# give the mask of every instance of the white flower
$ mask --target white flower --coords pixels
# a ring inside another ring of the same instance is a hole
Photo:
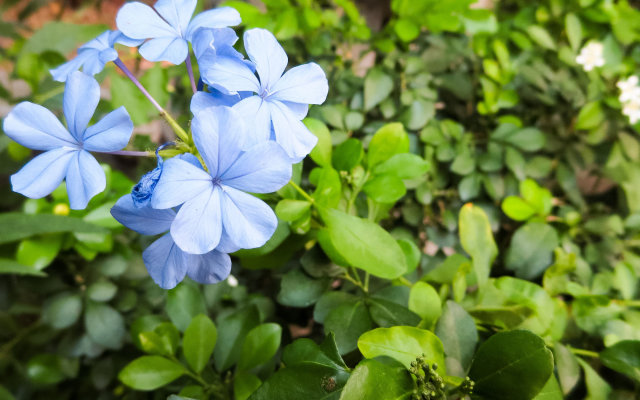
[[[231,287],[237,287],[238,285],[238,281],[236,277],[230,274],[227,278],[227,284]]]
[[[621,92],[618,100],[623,103],[635,99],[640,98],[640,86],[638,86],[639,81],[638,77],[634,75],[625,80],[617,82],[617,86]]]
[[[628,117],[631,124],[635,124],[640,121],[640,97],[636,97],[629,101],[624,104],[623,108],[622,113]]]
[[[603,45],[598,42],[592,42],[583,47],[580,53],[576,58],[576,63],[583,65],[584,71],[590,71],[596,67],[602,67],[605,63],[603,55]]]

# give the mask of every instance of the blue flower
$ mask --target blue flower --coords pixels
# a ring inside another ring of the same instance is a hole
[[[213,29],[201,28],[194,33],[192,42],[194,54],[198,60],[204,56],[223,57],[231,57],[243,60],[244,56],[232,47],[238,40],[237,35],[233,29],[229,28],[217,28]]]
[[[136,47],[144,41],[129,38],[117,30],[107,30],[94,39],[81,46],[76,57],[50,71],[55,81],[65,82],[70,74],[82,68],[85,73],[90,75],[94,75],[102,71],[106,63],[118,59],[118,54],[114,47],[116,43],[131,47]]]
[[[150,39],[140,47],[139,52],[146,59],[150,61],[168,61],[174,64],[180,64],[185,61],[189,51],[188,42],[192,41],[194,33],[201,28],[222,28],[237,25],[241,22],[239,13],[234,8],[224,7],[199,13],[193,20],[191,18],[196,6],[197,0],[158,0],[152,8],[140,2],[127,3],[119,11],[116,18],[117,27],[127,36],[136,39]]]
[[[245,192],[258,193],[270,193],[287,184],[291,176],[291,165],[283,149],[274,141],[265,141],[255,144],[251,142],[250,131],[241,118],[233,109],[226,107],[214,107],[197,113],[192,122],[193,140],[207,168],[208,172],[185,161],[175,158],[165,161],[162,175],[155,189],[151,204],[153,208],[166,209],[182,205],[170,229],[173,240],[183,251],[193,254],[205,254],[216,248],[223,252],[229,252],[242,248],[254,248],[263,245],[273,234],[277,225],[277,219],[272,209],[261,200]]]
[[[231,267],[231,261],[228,254],[216,250],[200,255],[189,254],[181,250],[174,242],[170,234],[166,233],[144,250],[143,255],[144,263],[152,279],[163,289],[171,289],[184,279],[185,275],[198,282],[208,284],[215,283],[225,279],[229,275]],[[148,207],[140,208],[136,207],[130,195],[122,196],[111,210],[113,217],[125,226],[144,235],[155,235],[167,232],[170,228],[176,216],[174,209],[159,210]]]
[[[200,59],[200,70],[205,83],[228,94],[232,94],[242,91],[250,91],[256,94],[242,100],[234,106],[244,119],[250,121],[256,140],[270,140],[273,131],[276,142],[282,146],[294,163],[307,156],[318,140],[305,126],[301,121],[306,115],[309,104],[322,104],[326,98],[328,91],[328,83],[322,68],[313,62],[295,67],[283,74],[288,62],[287,55],[271,33],[263,29],[252,29],[244,33],[244,44],[250,59],[254,62],[259,79],[243,61],[232,57],[218,57],[208,63],[206,58]]]
[[[94,125],[87,127],[97,106],[100,96],[100,88],[95,79],[81,72],[72,73],[66,83],[63,105],[64,114],[67,122],[67,130],[50,111],[39,105],[28,102],[19,103],[4,120],[3,130],[10,138],[28,148],[46,151],[30,161],[18,172],[10,177],[13,190],[30,198],[41,198],[51,193],[65,178],[71,209],[84,209],[92,197],[104,190],[106,183],[104,171],[89,151],[101,152],[119,151],[127,145],[133,129],[133,124],[124,106],[114,110]]]

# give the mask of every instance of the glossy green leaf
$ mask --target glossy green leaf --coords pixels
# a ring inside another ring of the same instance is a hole
[[[80,233],[102,233],[106,232],[104,228],[86,222],[78,218],[47,214],[40,214],[36,215],[17,213],[4,213],[0,215],[0,243],[7,243],[40,234],[53,233],[73,232]]]
[[[640,341],[634,340],[625,340],[617,343],[612,346],[607,348],[600,354],[600,358],[603,364],[609,368],[621,373],[636,381],[640,381]]]
[[[166,310],[171,320],[179,330],[184,332],[190,324],[192,318],[199,314],[205,314],[206,311],[203,297],[198,287],[192,284],[184,282],[173,289],[169,290],[167,294]]]
[[[85,320],[85,328],[90,338],[97,343],[109,349],[119,349],[122,345],[125,333],[125,324],[122,315],[110,306],[103,303],[97,303],[90,301],[86,305]]]
[[[242,351],[242,347],[246,336],[249,331],[259,324],[259,312],[256,306],[249,306],[237,312],[227,315],[216,320],[216,325],[218,329],[218,337],[214,351],[213,357],[215,366],[218,371],[223,371],[229,368],[236,363],[240,356]]]
[[[469,203],[462,207],[459,217],[459,233],[462,246],[467,253],[471,256],[473,262],[473,266],[479,284],[483,285],[488,279],[492,263],[498,254],[498,250],[495,242],[493,236],[487,215],[482,209]]]
[[[346,214],[336,210],[324,210],[320,213],[327,226],[327,230],[332,245],[347,262],[352,265],[376,276],[387,279],[393,279],[405,273],[407,269],[405,258],[402,250],[390,234],[378,225],[370,221]]]
[[[282,334],[282,328],[277,323],[266,323],[257,326],[248,332],[243,344],[242,351],[238,363],[238,368],[242,370],[248,370],[263,364],[271,359],[275,354],[280,346]]]
[[[494,399],[525,400],[533,399],[543,388],[552,374],[554,365],[551,352],[540,337],[528,331],[522,330],[515,330],[495,334],[482,344],[475,355],[468,375],[475,383],[474,393],[483,396],[489,396]]]
[[[444,352],[442,343],[436,335],[429,331],[413,327],[403,326],[396,326],[389,328],[378,328],[363,334],[358,340],[358,348],[365,358],[372,358],[380,356],[388,356],[402,363],[406,368],[410,368],[411,362],[415,360],[418,356],[425,355],[425,360],[430,363],[436,363],[439,368],[445,369],[444,356]]]
[[[442,313],[442,307],[440,297],[434,288],[427,283],[420,281],[414,284],[411,289],[408,306],[411,311],[419,315],[422,319],[422,326],[431,327],[432,324],[436,322]]]
[[[306,307],[315,303],[320,296],[329,288],[330,281],[322,278],[318,279],[311,278],[300,269],[295,269],[286,273],[282,278],[280,290],[277,299],[279,303],[287,306],[298,307]]]
[[[324,123],[314,118],[306,118],[303,122],[310,131],[318,138],[318,142],[311,152],[310,157],[319,165],[325,167],[331,167],[332,151],[331,135],[328,129]]]
[[[354,303],[345,303],[330,311],[324,321],[324,329],[326,334],[333,333],[335,336],[335,340],[340,354],[346,354],[356,349],[358,338],[372,327],[371,317],[363,302],[359,301]]]
[[[390,365],[374,360],[363,360],[356,367],[349,378],[343,390],[340,400],[349,400],[376,399],[394,400],[409,399],[414,389],[414,383],[408,371],[401,365]]]
[[[436,326],[435,331],[436,335],[441,339],[447,359],[447,365],[448,369],[455,364],[459,367],[458,371],[466,371],[472,359],[478,340],[478,334],[475,322],[471,316],[458,304],[449,300],[446,303],[441,316]],[[449,360],[454,359],[455,363]],[[450,371],[451,375],[455,371]]]
[[[122,382],[128,386],[138,390],[155,390],[175,380],[186,372],[185,368],[179,363],[160,356],[142,356],[129,363],[119,373],[118,377]]]
[[[69,327],[76,323],[82,311],[82,299],[77,293],[63,292],[49,299],[45,304],[42,313],[43,321],[47,323],[55,329],[64,329]]]
[[[201,314],[192,318],[190,323],[184,333],[183,342],[183,353],[189,365],[196,373],[200,373],[207,364],[214,350],[217,339],[217,330],[215,325],[210,318],[203,314]]]
[[[507,251],[505,261],[507,268],[514,271],[519,278],[532,279],[537,277],[543,273],[546,268],[552,264],[553,258],[553,250],[558,246],[559,242],[558,236],[556,230],[551,226],[543,223],[531,222],[517,229],[513,236],[508,250]]]
[[[394,155],[402,153],[407,153],[409,150],[409,138],[402,124],[398,123],[389,123],[380,128],[374,135],[369,145],[368,152],[368,164],[371,169],[377,165],[389,159]]]
[[[374,68],[370,70],[365,79],[364,86],[364,108],[366,112],[388,97],[393,89],[393,79],[379,68]]]

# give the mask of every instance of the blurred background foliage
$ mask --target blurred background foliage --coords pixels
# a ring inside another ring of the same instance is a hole
[[[320,139],[310,158],[295,168],[297,178],[317,202],[380,223],[399,242],[411,271],[399,280],[373,278],[363,287],[344,279],[339,258],[323,245],[308,204],[288,186],[271,198],[281,222],[275,237],[262,248],[236,253],[232,274],[239,280],[205,287],[187,281],[171,291],[160,290],[148,277],[139,253],[151,241],[119,226],[108,210],[154,162],[102,156],[108,187],[82,211],[69,211],[64,186],[45,199],[24,199],[10,191],[9,178],[32,153],[0,134],[0,399],[149,398],[219,398],[286,399],[293,386],[310,387],[324,372],[290,377],[274,372],[280,364],[296,365],[296,357],[316,352],[332,359],[335,381],[321,383],[326,393],[344,387],[351,369],[362,359],[376,357],[357,340],[376,327],[413,326],[435,333],[443,343],[448,375],[481,380],[476,392],[486,398],[533,398],[542,387],[532,377],[545,360],[509,377],[523,385],[517,395],[497,382],[483,381],[481,369],[491,364],[489,334],[523,328],[537,334],[553,350],[555,374],[546,382],[543,398],[635,399],[640,395],[640,321],[638,285],[640,274],[640,131],[622,115],[616,82],[640,72],[640,6],[637,1],[591,0],[446,0],[285,0],[223,1],[242,13],[242,28],[267,27],[285,46],[291,66],[313,60],[324,68],[330,83],[329,97],[324,106],[311,108],[306,124]],[[73,55],[76,47],[111,27],[122,1],[97,0],[42,1],[4,0],[0,5],[0,117],[21,100],[34,101],[61,114],[63,85],[53,81],[48,71]],[[172,135],[143,96],[111,64],[98,76],[103,92],[98,115],[124,104],[137,127],[130,149],[152,149]],[[133,50],[121,48],[121,58],[184,126],[188,123],[189,81],[182,66],[148,64]],[[591,39],[603,43],[605,66],[586,72],[574,59]],[[488,289],[478,294],[475,268],[492,269]],[[196,329],[216,337],[211,348],[193,345]],[[368,398],[362,388],[349,387],[340,398]],[[406,370],[391,386],[409,385]],[[205,10],[221,2],[207,1],[198,5]],[[319,394],[311,389],[300,392],[310,399]],[[319,346],[293,339],[311,337]]]

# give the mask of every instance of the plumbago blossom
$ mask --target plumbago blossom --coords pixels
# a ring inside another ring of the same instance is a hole
[[[239,39],[231,27],[241,22],[237,11],[228,7],[203,12],[192,18],[197,0],[160,0],[152,7],[138,2],[126,3],[117,14],[117,31],[107,31],[79,48],[76,58],[50,71],[55,80],[66,81],[64,101],[65,128],[51,112],[38,105],[25,102],[16,106],[5,119],[3,128],[10,138],[31,149],[44,151],[11,177],[13,190],[33,199],[49,195],[65,179],[71,208],[84,209],[90,199],[105,188],[105,176],[101,167],[89,152],[101,152],[126,156],[154,156],[154,152],[122,151],[129,141],[134,125],[123,107],[108,114],[95,124],[87,127],[99,100],[99,85],[92,76],[112,61],[150,101],[175,132],[177,139],[156,149],[157,166],[142,177],[129,194],[119,199],[111,211],[114,218],[127,227],[144,235],[163,235],[143,251],[143,259],[151,277],[162,288],[171,289],[187,276],[200,283],[214,283],[228,278],[231,268],[230,252],[263,246],[276,231],[277,218],[271,206],[252,194],[273,193],[291,181],[292,164],[304,159],[318,141],[302,122],[310,104],[323,104],[328,92],[327,79],[321,67],[313,62],[285,70],[288,63],[287,55],[270,32],[259,28],[246,31],[243,38],[248,60],[233,47]],[[189,107],[193,115],[190,132],[185,131],[149,93],[120,59],[114,47],[116,43],[139,48],[140,55],[148,60],[185,64],[194,94]],[[194,78],[189,43],[202,77]],[[158,152],[166,146],[173,146],[171,159]]]
[[[100,94],[99,84],[91,77],[81,72],[74,72],[66,81],[63,106],[67,127],[66,129],[50,111],[37,104],[26,102],[18,104],[4,120],[3,129],[10,138],[28,148],[45,151],[26,164],[20,171],[10,177],[13,190],[30,198],[42,198],[54,191],[65,178],[70,205],[71,209],[84,209],[91,198],[105,189],[106,181],[104,171],[97,161],[89,152],[111,152],[119,150],[126,146],[129,141],[133,128],[133,124],[126,110],[121,107],[110,113],[94,125],[87,127],[99,102]]]

